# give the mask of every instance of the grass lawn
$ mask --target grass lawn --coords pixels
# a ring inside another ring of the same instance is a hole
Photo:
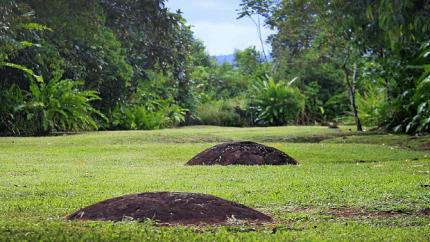
[[[69,136],[26,138],[0,138],[0,241],[14,240],[43,240],[47,241],[76,240],[111,240],[220,241],[279,241],[292,240],[393,241],[430,241],[430,153],[425,144],[430,144],[430,137],[412,138],[407,136],[385,135],[357,135],[349,131],[350,127],[333,130],[326,127],[292,127],[273,128],[240,128],[194,127],[158,131],[108,132],[89,133]],[[244,225],[213,227],[173,227],[157,226],[150,222],[68,222],[63,217],[80,208],[105,199],[125,194],[140,193],[150,191],[177,191],[207,193],[250,206],[273,216],[274,223],[260,226]],[[183,164],[200,151],[217,143],[231,140],[253,140],[278,148],[300,161],[298,166],[266,167],[249,167],[239,166],[187,167]],[[348,214],[349,210],[362,212]]]

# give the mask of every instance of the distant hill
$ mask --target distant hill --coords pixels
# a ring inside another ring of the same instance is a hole
[[[230,54],[228,55],[224,55],[214,56],[218,64],[224,64],[226,62],[232,64],[236,63],[235,62],[235,59],[234,54]]]
[[[222,64],[226,62],[231,64],[234,65],[235,63],[235,59],[234,54],[230,54],[228,55],[224,55],[214,56],[218,64]],[[271,62],[273,59],[271,55],[268,55],[267,57],[269,62]],[[262,55],[261,60],[264,60],[263,56]]]

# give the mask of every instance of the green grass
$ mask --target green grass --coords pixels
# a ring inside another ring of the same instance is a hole
[[[417,211],[430,208],[430,189],[424,185],[430,184],[430,155],[428,151],[414,151],[395,144],[410,138],[392,135],[382,137],[378,135],[354,136],[347,126],[338,131],[316,126],[312,127],[243,128],[197,127],[168,130],[137,132],[107,132],[91,133],[69,136],[26,138],[0,138],[0,240],[46,240],[50,241],[69,240],[149,240],[182,241],[186,240],[205,241],[211,240],[226,241],[345,240],[369,240],[430,241],[430,216],[412,215]],[[68,222],[63,217],[80,208],[113,196],[151,191],[179,191],[207,193],[245,204],[272,215],[275,219],[275,223],[256,227],[250,225],[213,227],[162,227],[147,223],[125,222],[121,223],[101,222]],[[300,161],[298,166],[270,167],[219,166],[209,167],[187,167],[182,165],[197,153],[219,142],[230,140],[254,140],[281,149]],[[373,211],[402,211],[404,215],[394,217],[350,218],[340,218],[329,213],[330,209],[342,207],[360,208]],[[326,140],[322,143],[297,143],[307,141],[316,142],[315,137]]]
[[[354,135],[332,138],[327,139],[323,142],[330,143],[351,143],[372,144],[376,144],[384,146],[400,147],[415,150],[430,150],[430,136],[419,136],[421,137],[404,135],[382,134],[376,134],[371,136],[360,136]]]

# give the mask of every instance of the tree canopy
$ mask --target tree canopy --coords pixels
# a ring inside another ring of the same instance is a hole
[[[429,132],[430,126],[430,5],[429,1],[411,0],[390,1],[386,0],[328,0],[242,0],[238,14],[239,18],[260,16],[267,27],[272,28],[275,33],[267,40],[272,46],[271,59],[253,47],[235,51],[233,63],[219,63],[207,53],[204,43],[194,38],[190,27],[180,12],[171,12],[162,0],[0,0],[0,9],[0,134],[29,135],[97,129],[150,129],[195,124],[243,126],[301,124],[325,124],[329,122],[355,123],[359,131],[363,126],[380,126],[392,131],[416,134]]]

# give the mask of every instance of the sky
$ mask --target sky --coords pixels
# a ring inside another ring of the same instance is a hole
[[[240,0],[168,0],[166,5],[172,12],[180,9],[187,21],[192,27],[195,37],[203,41],[210,55],[226,55],[234,53],[234,49],[244,49],[251,46],[255,46],[259,50],[261,50],[261,45],[258,37],[256,25],[248,18],[244,18],[239,20],[236,19],[238,15],[236,10],[239,9]],[[267,28],[262,29],[264,41],[271,32],[268,28]],[[266,44],[265,49],[270,49],[270,45]]]

